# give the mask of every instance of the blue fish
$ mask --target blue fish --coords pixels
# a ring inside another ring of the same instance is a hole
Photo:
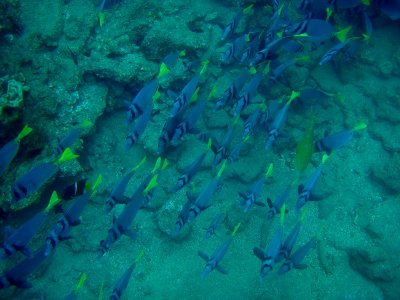
[[[172,145],[173,144],[177,144],[178,141],[187,133],[198,133],[199,131],[195,126],[197,122],[201,116],[205,108],[206,104],[206,100],[200,100],[191,110],[188,114],[186,118],[179,124],[175,130],[171,140]]]
[[[127,117],[128,119],[128,123],[132,122],[146,111],[146,110],[152,103],[152,99],[158,88],[158,83],[156,79],[154,79],[145,85],[138,93],[132,101],[128,107]]]
[[[80,225],[81,221],[81,217],[82,213],[86,206],[91,195],[89,191],[76,198],[73,202],[63,214],[63,215],[54,225],[52,229],[46,238],[45,247],[45,255],[49,256],[51,252],[55,249],[58,244],[63,241],[71,238],[70,231],[72,227]]]
[[[242,94],[237,100],[234,106],[234,114],[235,116],[240,114],[250,103],[253,97],[257,94],[257,90],[263,78],[263,74],[261,73],[256,73],[251,80],[244,89],[244,90]]]
[[[15,203],[21,200],[30,196],[37,191],[53,176],[60,170],[58,166],[53,163],[48,162],[35,167],[30,170],[26,173],[20,177],[13,183],[11,192],[12,196],[12,203]]]
[[[35,272],[37,268],[45,262],[48,257],[45,254],[45,248],[43,247],[36,251],[31,258],[26,258],[10,269],[4,272],[3,276],[0,276],[0,289],[8,288],[13,285],[19,288],[27,289],[32,287],[32,284],[27,281],[27,279],[31,274]]]
[[[354,137],[354,131],[352,130],[345,130],[329,135],[327,135],[315,143],[315,149],[317,152],[321,152],[325,151],[329,156],[333,150],[334,151],[344,146],[350,142]]]
[[[286,119],[287,112],[291,103],[295,99],[294,93],[292,93],[292,95],[289,101],[285,103],[285,104],[277,114],[271,126],[266,140],[265,149],[268,150],[270,149],[272,145],[278,137],[279,137],[281,128]]]
[[[216,230],[218,226],[222,220],[225,214],[219,213],[213,219],[210,225],[206,228],[205,227],[206,233],[206,239],[208,239],[212,237],[212,236],[216,234]]]
[[[16,155],[19,149],[20,143],[21,140],[32,131],[32,130],[33,129],[26,125],[22,130],[17,137],[6,144],[1,148],[0,149],[0,176],[4,173],[7,168]]]
[[[268,74],[268,80],[270,84],[274,84],[286,69],[291,66],[295,64],[296,64],[297,60],[295,59],[291,59],[286,62],[281,64],[273,70]]]
[[[269,245],[264,251],[258,247],[253,248],[253,252],[256,256],[258,258],[262,261],[260,272],[260,279],[263,279],[267,274],[271,272],[273,268],[276,263],[276,259],[278,258],[279,252],[281,248],[283,236],[283,230],[282,226],[279,226]]]
[[[221,37],[221,41],[223,41],[233,35],[243,15],[243,10],[240,10],[234,17],[232,21],[228,24],[226,28],[225,28]]]
[[[323,166],[323,162],[314,172],[305,184],[300,184],[298,187],[298,198],[295,207],[297,211],[301,209],[308,201],[315,201],[319,200],[317,199],[312,198],[312,192],[317,182],[321,175]]]
[[[183,174],[179,177],[174,190],[177,191],[181,189],[189,183],[191,182],[191,181],[198,172],[203,163],[204,159],[206,156],[206,152],[204,152],[195,160],[188,166],[185,168]]]
[[[346,41],[342,42],[339,43],[331,48],[324,54],[320,60],[319,64],[320,66],[330,61],[340,52],[348,45],[351,40],[352,39],[347,39]]]
[[[293,38],[291,37],[283,37],[272,41],[265,46],[262,50],[258,51],[250,61],[249,65],[250,67],[254,67],[265,61],[270,60],[275,56],[276,56],[278,50]]]
[[[288,235],[281,247],[279,255],[276,261],[279,262],[284,259],[289,259],[293,248],[296,243],[301,227],[301,222],[298,222]]]
[[[246,38],[245,36],[241,36],[237,38],[236,38],[226,51],[224,53],[222,57],[222,61],[224,64],[228,64],[232,62],[232,60],[239,60],[243,52],[244,47],[246,43]]]
[[[291,185],[289,185],[278,197],[274,203],[272,201],[268,196],[267,201],[269,208],[269,210],[267,214],[268,215],[268,219],[272,219],[275,215],[279,214],[282,207],[284,203],[288,196],[291,189]],[[288,210],[284,211],[287,212],[287,211]]]
[[[324,20],[318,19],[307,19],[300,22],[286,27],[284,33],[288,36],[305,35],[304,37],[300,36],[298,38],[302,41],[307,41],[319,44],[332,38],[334,34],[334,29],[333,25],[329,22]]]
[[[260,195],[262,193],[262,189],[265,182],[265,178],[261,178],[263,179],[260,179],[254,184],[250,190],[245,193],[243,193],[239,192],[239,194],[242,199],[240,203],[240,205],[243,209],[246,214],[250,208],[255,204],[256,205],[265,207],[266,206],[263,202],[257,201],[257,199]]]
[[[195,75],[185,86],[179,95],[175,98],[171,112],[171,117],[175,116],[179,113],[184,110],[184,109],[188,104],[196,89],[199,81],[199,76]]]
[[[131,131],[126,138],[127,147],[130,148],[136,144],[143,133],[147,125],[151,118],[152,109],[151,104],[150,106],[146,108],[142,115],[137,119],[132,128]]]
[[[310,250],[316,248],[317,242],[316,238],[312,238],[311,240],[301,247],[287,259],[278,271],[277,275],[282,275],[287,272],[294,268],[297,269],[303,269],[307,267],[307,265],[301,263]]]
[[[225,90],[223,96],[218,99],[214,110],[216,111],[231,103],[233,100],[238,98],[239,94],[243,87],[245,82],[247,81],[250,75],[249,74],[247,70],[246,71],[242,71],[229,87],[229,88]]]
[[[172,139],[179,125],[183,122],[184,118],[184,114],[183,111],[181,112],[175,116],[168,119],[164,125],[160,136],[158,142],[157,154],[160,155],[164,153],[171,144]]]
[[[179,213],[177,220],[175,224],[175,231],[174,235],[176,236],[180,234],[181,233],[184,226],[187,223],[189,216],[190,209],[192,206],[193,205],[192,198],[188,197],[188,200],[187,200]]]
[[[112,300],[117,300],[121,299],[123,293],[126,289],[128,285],[133,272],[137,264],[137,263],[141,258],[143,254],[143,250],[139,255],[135,260],[135,261],[123,274],[117,282],[114,287],[109,299]]]
[[[216,270],[223,274],[227,274],[227,272],[220,264],[221,260],[223,259],[226,254],[233,239],[232,237],[229,237],[220,247],[216,249],[210,258],[206,253],[205,253],[201,251],[198,251],[198,255],[204,260],[206,261],[206,265],[201,275],[203,279],[205,277],[209,274],[209,273],[215,269]]]

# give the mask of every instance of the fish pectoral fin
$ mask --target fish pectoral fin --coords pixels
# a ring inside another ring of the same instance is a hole
[[[299,269],[303,269],[307,268],[307,265],[303,264],[296,264],[295,263],[294,268]]]
[[[198,254],[201,258],[207,262],[208,260],[209,262],[209,258],[207,254],[200,250],[199,249]]]
[[[134,240],[137,238],[137,233],[131,229],[128,229],[123,233],[127,236]]]
[[[214,268],[221,273],[227,275],[225,274],[229,274],[228,273],[224,268],[219,265],[218,265]]]
[[[261,260],[264,260],[264,253],[262,249],[258,247],[254,247],[253,250],[253,254],[254,252],[255,256]]]
[[[266,204],[262,202],[258,201],[255,201],[255,203],[257,206],[266,207]]]

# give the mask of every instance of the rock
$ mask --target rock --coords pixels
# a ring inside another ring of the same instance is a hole
[[[16,121],[22,117],[22,110],[24,102],[24,92],[29,90],[29,88],[23,84],[23,83],[13,79],[8,80],[4,77],[0,79],[0,84],[2,87],[5,86],[5,92],[0,95],[0,119],[3,124],[7,124],[12,123]]]

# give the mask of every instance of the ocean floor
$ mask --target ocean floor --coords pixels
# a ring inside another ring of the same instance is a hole
[[[84,273],[88,278],[75,294],[76,299],[105,299],[109,297],[117,281],[143,250],[143,258],[137,263],[122,299],[400,299],[400,21],[391,20],[374,7],[369,8],[373,27],[372,35],[348,61],[342,55],[320,66],[319,61],[323,54],[337,42],[332,39],[314,49],[307,48],[294,56],[306,58],[289,67],[273,85],[263,79],[251,104],[235,122],[230,109],[214,110],[216,98],[209,99],[196,128],[222,142],[229,126],[234,128],[231,147],[241,143],[245,120],[261,103],[279,99],[305,87],[319,88],[335,95],[318,99],[296,99],[290,105],[282,133],[269,151],[265,150],[266,130],[258,130],[243,144],[239,159],[226,167],[221,185],[213,195],[210,207],[201,212],[191,225],[187,224],[178,236],[174,235],[176,220],[187,200],[186,192],[200,193],[215,176],[220,167],[213,167],[214,153],[194,134],[189,134],[162,155],[170,164],[159,172],[158,182],[148,208],[140,209],[130,228],[137,232],[136,240],[123,235],[102,258],[98,257],[100,241],[105,239],[115,217],[122,213],[126,205],[119,203],[109,215],[104,213],[104,204],[112,188],[144,157],[148,159],[132,178],[124,195],[131,196],[151,170],[160,155],[157,151],[159,137],[173,105],[168,89],[179,92],[207,59],[209,68],[200,77],[199,101],[207,96],[215,85],[218,98],[245,67],[236,62],[225,64],[221,62],[221,55],[233,40],[220,41],[223,30],[239,10],[254,2],[253,14],[242,16],[235,35],[264,30],[273,13],[270,1],[121,1],[104,10],[103,25],[99,23],[98,0],[5,0],[0,6],[2,10],[0,54],[1,71],[0,146],[16,137],[26,123],[33,128],[33,132],[22,140],[18,154],[0,179],[1,226],[18,227],[46,206],[54,189],[60,194],[65,186],[85,177],[93,183],[100,174],[103,180],[81,215],[81,224],[71,229],[72,238],[60,243],[51,255],[27,279],[33,286],[29,289],[9,288],[0,290],[0,299],[63,299],[73,291]],[[296,146],[311,123],[313,127],[313,141],[320,139],[325,135],[352,128],[361,122],[368,126],[354,133],[353,139],[343,147],[332,152],[322,166],[322,173],[313,192],[314,201],[309,201],[299,213],[294,209],[298,195],[298,185],[307,181],[321,165],[322,153],[314,153],[304,173],[295,169]],[[10,205],[10,190],[14,181],[34,166],[57,159],[54,151],[59,139],[88,119],[93,125],[85,129],[72,149],[80,158],[61,165],[62,171],[52,178],[36,193],[16,206]],[[253,247],[266,248],[282,225],[285,237],[301,219],[301,228],[294,251],[315,237],[317,242],[301,262],[308,267],[277,276],[278,264],[265,278],[260,279],[261,262],[253,253]],[[152,118],[136,145],[127,150],[126,137],[129,131],[125,101],[130,102],[145,84],[156,77],[163,58],[171,52],[182,52],[169,74],[159,80],[160,97],[154,104]],[[292,183],[286,203],[287,212],[283,219],[278,215],[271,220],[267,219],[268,208],[255,205],[246,213],[241,209],[239,192],[247,192],[271,164],[274,172],[266,181],[258,200],[267,206],[267,198],[275,199]],[[199,249],[210,255],[226,241],[239,222],[240,226],[221,264],[228,274],[215,270],[202,279],[201,275],[206,263],[198,254]],[[174,187],[184,168],[205,151],[206,157],[191,185],[175,192]],[[38,250],[63,212],[52,211],[29,245],[31,249]],[[354,25],[350,36],[358,35],[358,19],[352,19],[349,12],[341,11],[333,14],[336,28]],[[0,263],[4,273],[25,258],[19,253]],[[220,212],[222,218],[215,235],[206,240],[206,229]],[[6,95],[10,82],[15,85],[17,96]],[[60,204],[65,210],[74,200],[63,200]],[[289,15],[298,17],[292,4]]]

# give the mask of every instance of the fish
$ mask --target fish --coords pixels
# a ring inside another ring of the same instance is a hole
[[[231,244],[236,233],[240,226],[240,223],[235,226],[235,227],[230,237],[228,237],[222,245],[214,251],[210,258],[206,253],[202,251],[198,251],[198,255],[204,260],[206,261],[206,265],[201,275],[202,278],[206,277],[209,273],[215,269],[216,270],[223,274],[227,274],[227,272],[220,264],[221,260],[223,259],[227,252]]]
[[[234,136],[234,127],[229,125],[227,130],[224,134],[224,138],[221,143],[216,142],[216,141],[212,143],[212,147],[210,148],[214,151],[213,167],[217,167],[221,162],[229,156],[229,148],[231,143]]]
[[[225,214],[219,213],[213,219],[210,225],[206,228],[205,227],[206,233],[206,237],[204,238],[208,239],[215,235],[216,231],[216,230],[218,226],[222,220]]]
[[[0,255],[1,260],[10,257],[17,252],[21,252],[23,254],[27,257],[31,258],[33,256],[31,251],[28,246],[28,244],[40,229],[42,227],[48,216],[49,211],[56,205],[60,202],[60,200],[54,191],[48,205],[45,210],[39,212],[27,221],[21,225],[18,229],[14,230],[12,228],[8,227],[5,228],[6,235],[6,239],[1,246],[2,253]]]
[[[273,268],[276,263],[276,259],[278,258],[279,252],[281,248],[283,236],[283,230],[282,226],[279,226],[274,235],[269,245],[263,250],[258,247],[254,247],[253,250],[254,255],[261,260],[260,277],[261,280],[267,276],[271,272]]]
[[[283,33],[287,36],[292,36],[303,41],[311,42],[319,44],[328,40],[333,37],[334,33],[334,29],[333,25],[329,22],[324,20],[318,19],[307,19],[295,24],[286,26]]]
[[[127,116],[128,123],[130,123],[143,114],[146,110],[152,103],[152,99],[158,88],[158,83],[156,79],[153,79],[142,88],[137,94],[129,105],[128,107]]]
[[[173,144],[177,144],[177,143],[185,134],[190,133],[198,133],[199,131],[195,126],[198,120],[201,116],[205,108],[206,104],[206,100],[200,100],[191,110],[187,115],[185,119],[179,124],[175,130],[171,140],[172,145]]]
[[[329,135],[326,134],[324,137],[315,142],[315,146],[316,152],[326,152],[327,155],[330,155],[334,151],[344,146],[350,142],[354,137],[355,132],[366,128],[366,124],[361,122],[362,123],[357,124],[353,129],[349,130],[343,130],[333,134]]]
[[[392,20],[399,20],[400,18],[400,3],[397,2],[399,1],[393,0],[389,0],[385,1],[379,1],[379,3],[378,4],[381,11],[383,13],[387,16]]]
[[[295,59],[291,59],[286,62],[281,64],[268,74],[268,80],[270,84],[274,84],[286,69],[291,66],[297,63],[297,59],[293,58]]]
[[[272,145],[279,136],[280,134],[280,130],[286,118],[287,112],[292,101],[299,97],[299,93],[293,91],[289,99],[277,114],[275,117],[273,122],[268,133],[267,139],[266,140],[265,149],[268,150],[270,149]]]
[[[224,41],[234,34],[235,31],[243,15],[243,10],[240,10],[234,17],[232,21],[226,26],[221,37],[221,41]]]
[[[157,154],[159,155],[164,154],[164,153],[171,144],[172,138],[178,127],[183,121],[184,119],[184,113],[183,111],[173,117],[170,117],[166,122],[163,127],[162,131],[158,140]]]
[[[72,227],[80,225],[81,221],[80,217],[89,200],[91,193],[87,192],[79,196],[78,196],[63,214],[63,216],[54,224],[52,229],[46,238],[45,243],[45,255],[49,256],[59,243],[63,241],[71,238],[70,231]]]
[[[244,211],[244,213],[247,213],[252,206],[253,208],[253,205],[256,205],[264,207],[266,206],[263,202],[257,201],[257,199],[260,195],[262,193],[262,189],[265,182],[266,178],[261,178],[254,184],[250,190],[245,193],[239,192],[239,196],[242,198],[240,204]]]
[[[315,112],[310,119],[307,125],[305,132],[303,136],[299,141],[296,148],[296,155],[294,161],[294,165],[297,171],[304,172],[310,162],[313,155],[315,151],[313,130],[315,121]]]
[[[280,213],[281,209],[285,202],[289,194],[291,189],[291,185],[289,185],[277,198],[275,202],[272,202],[272,201],[268,196],[267,201],[269,209],[269,210],[267,213],[268,220],[269,219],[271,219],[276,215]],[[284,211],[287,212],[287,211],[288,210]]]
[[[229,48],[223,53],[222,58],[222,62],[225,64],[229,64],[233,61],[231,60],[235,60],[239,61],[244,49],[244,47],[246,43],[246,36],[243,35],[235,39],[232,44],[230,44]]]
[[[341,51],[352,41],[351,39],[347,39],[346,41],[338,43],[327,51],[322,57],[319,62],[320,67],[321,66],[332,60],[337,54]]]
[[[14,204],[25,198],[29,197],[37,191],[53,176],[60,170],[59,165],[69,160],[75,159],[79,156],[74,154],[70,148],[67,148],[63,153],[61,157],[55,162],[50,162],[44,163],[35,167],[31,169],[16,180],[13,184],[11,190],[12,200],[10,201]]]
[[[181,189],[189,183],[190,183],[199,170],[202,165],[207,153],[208,152],[204,152],[188,166],[185,168],[183,174],[179,177],[175,186],[174,190],[177,191]]]
[[[121,299],[123,293],[127,287],[129,283],[132,274],[137,264],[140,260],[144,253],[143,249],[138,256],[136,258],[133,264],[132,263],[129,267],[123,274],[119,279],[115,285],[109,299],[112,300],[117,300]]]
[[[317,201],[317,199],[312,198],[312,191],[321,175],[323,167],[328,157],[329,156],[325,155],[324,156],[320,165],[314,172],[305,184],[300,184],[298,187],[298,198],[296,203],[295,208],[298,212],[308,201]]]
[[[83,194],[87,185],[87,180],[86,178],[75,181],[74,183],[73,183],[69,185],[64,188],[61,194],[61,198],[64,200],[70,200],[75,197]]]
[[[240,73],[235,79],[229,87],[229,88],[225,90],[223,96],[222,96],[217,100],[214,111],[217,111],[221,109],[225,106],[229,104],[235,99],[239,97],[239,94],[243,87],[245,83],[248,79],[250,75],[247,70],[245,70]]]
[[[260,33],[258,32],[254,32],[256,33],[249,33],[246,37],[247,40],[248,38],[247,46],[244,51],[240,59],[240,63],[243,64],[244,64],[253,57],[256,51],[257,51],[261,41],[260,40]]]
[[[79,138],[82,134],[83,130],[88,128],[92,126],[94,124],[88,120],[86,120],[82,122],[82,124],[78,127],[74,128],[69,131],[67,135],[60,140],[59,139],[58,144],[55,150],[56,155],[60,155],[68,148],[72,148],[75,143]]]
[[[106,239],[100,241],[99,253],[98,258],[104,256],[109,250],[114,243],[119,240],[122,235],[126,235],[132,239],[136,239],[137,234],[133,230],[129,229],[129,227],[133,221],[137,214],[139,210],[143,205],[146,196],[157,184],[157,174],[152,177],[149,183],[144,190],[140,193],[134,193],[127,204],[122,212],[118,217],[113,219],[113,223],[111,228],[109,230]]]
[[[257,90],[263,78],[263,74],[260,72],[261,73],[256,73],[251,80],[246,86],[244,89],[243,93],[241,95],[237,100],[234,106],[234,114],[235,116],[240,114],[250,103],[253,97],[257,94]]]
[[[177,220],[175,223],[175,230],[174,235],[177,236],[182,232],[184,226],[187,222],[189,217],[189,213],[190,209],[194,203],[192,202],[192,198],[188,197],[188,200],[187,200],[179,213]]]
[[[301,222],[298,222],[291,231],[285,240],[280,249],[279,255],[276,260],[276,262],[280,262],[284,259],[286,260],[290,258],[291,253],[294,247],[298,237],[301,227]]]
[[[126,189],[128,184],[132,177],[140,167],[144,164],[147,159],[145,155],[140,162],[121,179],[113,188],[108,196],[104,206],[104,210],[106,214],[110,212],[115,206],[116,204],[123,203],[127,203],[128,201],[124,195]]]
[[[253,133],[254,132],[261,114],[262,107],[258,107],[246,120],[244,124],[244,128],[242,136],[242,141],[243,141],[250,137]]]
[[[185,86],[182,90],[180,94],[176,97],[175,98],[172,109],[171,110],[171,117],[175,116],[179,113],[185,109],[195,92],[199,81],[199,75],[196,74]]]
[[[0,276],[0,289],[4,289],[11,286],[15,286],[19,288],[27,289],[32,287],[31,283],[26,280],[31,274],[35,272],[37,268],[41,265],[47,260],[48,256],[45,255],[45,247],[42,247],[34,253],[32,257],[27,257],[10,269],[4,272],[2,276]]]
[[[307,267],[307,265],[301,263],[310,250],[316,248],[317,242],[316,238],[312,238],[311,240],[301,247],[286,260],[282,265],[278,271],[277,275],[282,275],[294,268],[297,269],[303,269]]]
[[[211,205],[212,197],[222,179],[221,178],[223,172],[224,172],[227,163],[223,163],[216,177],[210,180],[207,185],[199,195],[193,195],[187,192],[187,197],[193,203],[189,210],[188,214],[187,223],[191,224],[194,220],[200,213]]]
[[[262,50],[258,51],[250,61],[249,63],[249,67],[254,67],[260,64],[265,61],[270,60],[275,56],[276,56],[276,52],[283,46],[293,38],[291,37],[286,36],[286,37],[279,38],[272,41],[265,46]]]
[[[126,138],[126,143],[128,148],[130,148],[136,144],[146,128],[151,118],[152,108],[151,106],[148,106],[140,117],[137,119],[132,127],[131,131]]]
[[[12,140],[3,146],[0,150],[0,176],[5,172],[9,165],[15,157],[18,152],[21,140],[29,134],[33,130],[27,125],[24,126],[24,127],[15,139]]]

